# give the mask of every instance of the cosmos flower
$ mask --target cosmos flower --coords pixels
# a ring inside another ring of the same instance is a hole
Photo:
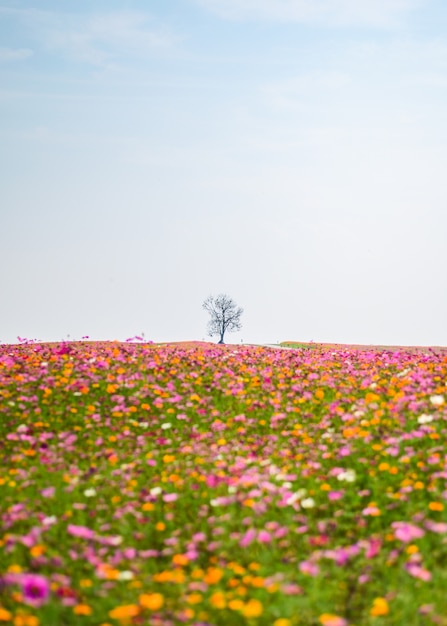
[[[25,574],[21,576],[21,584],[23,597],[23,601],[27,604],[34,607],[39,607],[45,604],[49,598],[50,590],[49,582],[46,577],[36,574]]]

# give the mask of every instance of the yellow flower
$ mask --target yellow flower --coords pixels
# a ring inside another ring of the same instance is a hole
[[[387,600],[384,598],[379,597],[374,599],[372,609],[371,607],[370,614],[372,616],[383,616],[389,614],[389,606]]]
[[[273,624],[273,626],[291,626],[292,622],[289,619],[285,618],[280,618],[276,620],[275,620]]]
[[[255,617],[259,617],[263,612],[263,605],[259,600],[255,599],[250,599],[245,605],[242,610],[243,615],[248,618]]]
[[[233,599],[228,603],[228,607],[232,610],[239,611],[243,610],[244,606],[244,604],[241,600],[237,599]]]
[[[122,605],[117,607],[109,612],[109,616],[114,619],[118,619],[119,620],[137,616],[139,612],[139,607],[133,603],[129,605]]]
[[[164,602],[164,598],[162,594],[158,593],[153,593],[149,594],[143,594],[139,596],[139,602],[141,606],[145,608],[150,610],[155,611],[159,609],[163,606]]]

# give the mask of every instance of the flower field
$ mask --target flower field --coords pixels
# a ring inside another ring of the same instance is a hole
[[[102,343],[0,345],[0,622],[17,626],[111,626],[132,625],[169,626],[346,626],[447,624],[447,356],[430,352],[280,349],[206,345],[190,346]]]

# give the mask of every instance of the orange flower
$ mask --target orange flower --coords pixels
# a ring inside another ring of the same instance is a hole
[[[209,567],[204,577],[204,582],[209,585],[215,584],[219,582],[223,576],[223,571],[220,569],[216,567]]]
[[[433,511],[442,511],[444,510],[444,506],[442,503],[438,502],[431,502],[429,505],[429,509]]]
[[[202,595],[199,593],[192,593],[186,596],[186,602],[189,604],[197,604],[201,602],[202,600]]]
[[[372,616],[386,616],[389,612],[389,606],[387,600],[384,598],[379,597],[374,599],[372,609],[371,607],[370,614]]]
[[[236,610],[239,611],[243,610],[244,606],[244,604],[241,600],[237,599],[233,599],[228,603],[228,607],[232,610]]]
[[[333,614],[329,614],[325,613],[325,614],[320,615],[319,619],[320,623],[324,626],[347,626],[347,623],[345,619]]]
[[[45,545],[39,545],[41,544],[33,546],[30,550],[30,555],[35,558],[41,556],[45,551]]]
[[[210,598],[210,602],[213,607],[219,609],[224,609],[226,606],[226,601],[225,596],[222,592],[218,591],[218,592],[213,593]]]
[[[152,593],[150,594],[143,594],[139,596],[139,602],[142,607],[150,610],[155,611],[159,609],[163,606],[164,602],[164,598],[162,594],[158,593]]]
[[[89,605],[83,604],[78,604],[73,607],[73,612],[77,615],[91,615],[92,611],[91,607]]]
[[[12,618],[12,613],[1,607],[0,608],[0,621],[10,621]]]
[[[177,554],[173,556],[172,560],[175,565],[183,566],[188,565],[189,561],[188,557],[184,554]]]
[[[15,617],[13,622],[14,626],[39,626],[40,622],[39,618],[35,616],[31,615],[23,614],[17,614]]]
[[[114,619],[118,619],[119,620],[137,616],[139,612],[139,607],[133,603],[129,605],[122,605],[117,607],[109,612],[109,616]]]
[[[259,617],[263,612],[263,605],[259,600],[255,599],[250,599],[245,605],[242,610],[243,615],[248,618],[255,617]]]

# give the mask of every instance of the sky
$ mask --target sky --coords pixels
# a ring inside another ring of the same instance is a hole
[[[285,340],[396,345],[447,345],[447,2],[441,0],[0,0],[0,334],[0,343],[15,343],[21,338],[43,341],[72,339],[123,340],[139,335],[154,342],[207,339],[207,315],[201,306],[207,295],[227,294],[244,309],[242,330],[225,337],[228,343],[274,343]]]

